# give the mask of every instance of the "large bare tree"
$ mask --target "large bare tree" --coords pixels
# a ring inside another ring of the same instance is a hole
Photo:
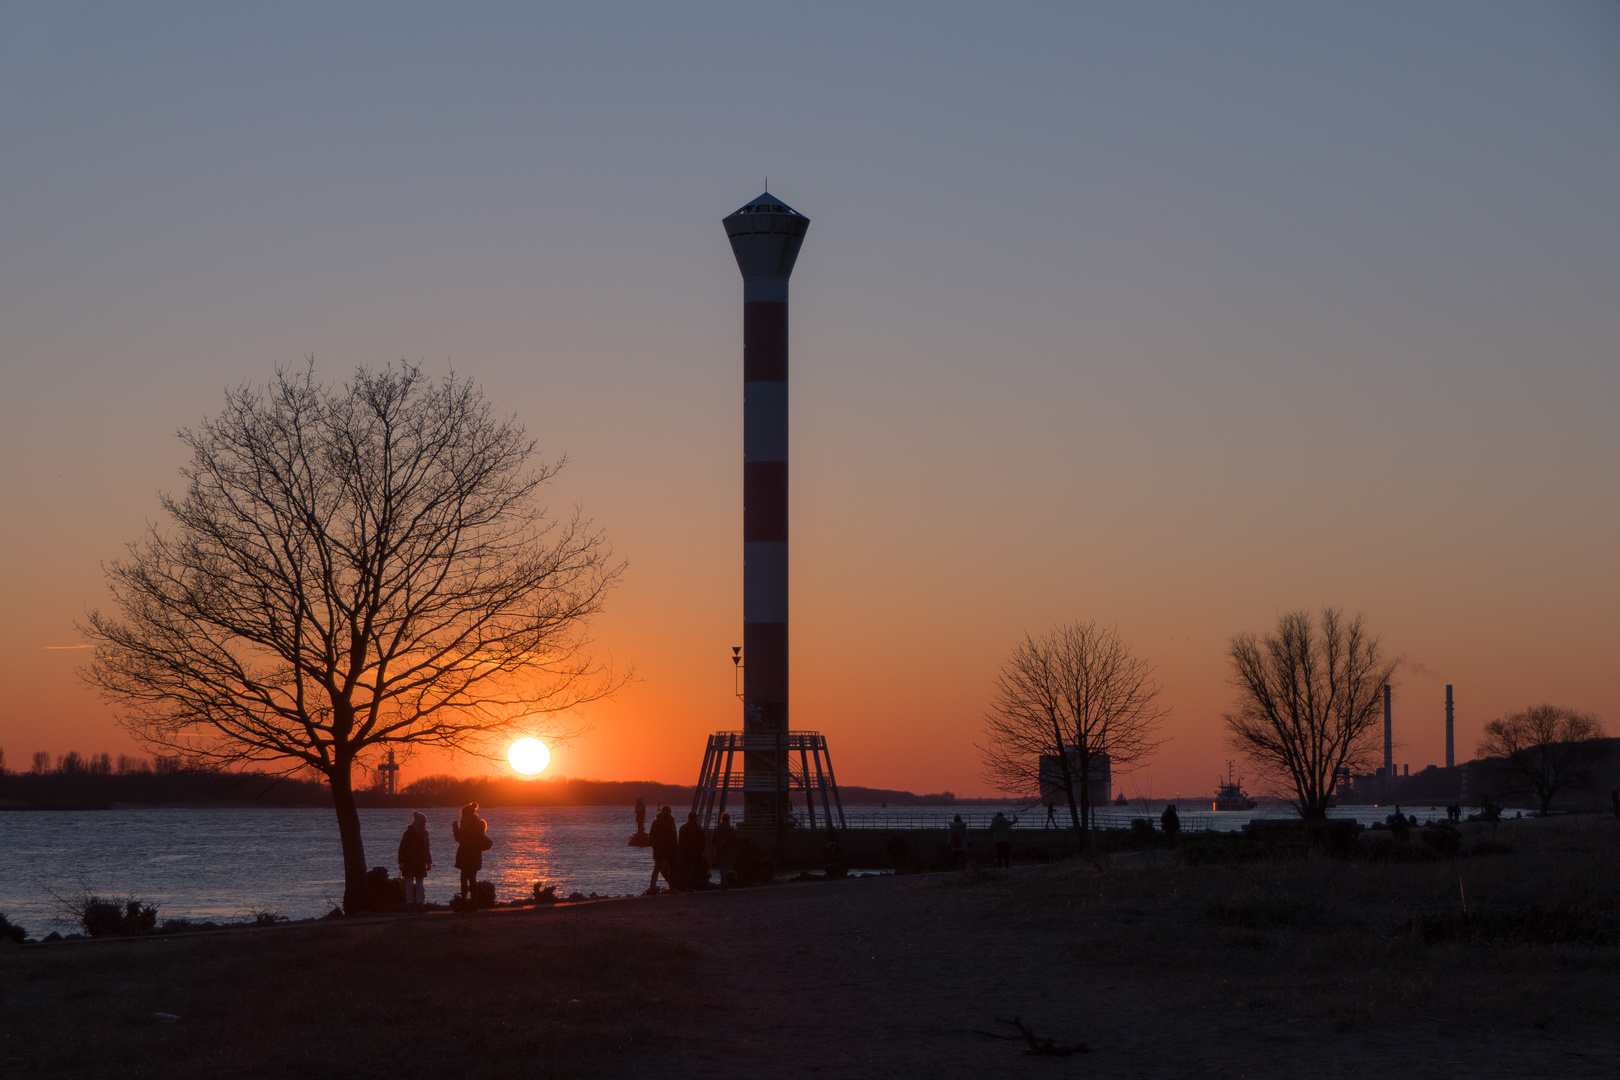
[[[1113,769],[1128,768],[1146,757],[1161,743],[1156,731],[1167,710],[1158,704],[1159,689],[1151,665],[1133,656],[1116,629],[1091,622],[1060,625],[1040,639],[1026,634],[1004,663],[986,722],[985,742],[980,745],[987,782],[1009,794],[1034,801],[1042,797],[1042,777],[1061,792],[1078,839],[1085,844],[1092,817],[1089,778],[1105,753]]]
[[[1338,609],[1324,608],[1317,623],[1304,611],[1282,614],[1274,631],[1261,638],[1246,632],[1233,638],[1229,652],[1238,701],[1224,717],[1231,745],[1290,793],[1299,815],[1305,819],[1324,819],[1342,770],[1367,766],[1373,757],[1373,733],[1380,715],[1381,693],[1396,663],[1383,657],[1378,639],[1368,634],[1362,615],[1347,619]]]
[[[557,731],[557,713],[610,689],[615,680],[586,654],[584,630],[621,570],[600,533],[577,515],[555,520],[536,501],[537,491],[563,463],[536,463],[533,444],[517,421],[498,417],[476,386],[454,375],[435,381],[411,364],[357,374],[340,388],[319,384],[312,361],[305,370],[280,372],[267,386],[230,390],[222,414],[178,435],[191,452],[183,495],[160,495],[168,526],[155,526],[107,571],[116,614],[92,613],[83,629],[97,647],[84,676],[118,707],[120,721],[147,745],[214,766],[268,759],[316,771],[330,784],[342,844],[347,909],[368,907],[365,858],[353,788],[355,767],[385,748],[427,747],[484,753],[511,732]]]
[[[1594,715],[1545,703],[1488,722],[1477,748],[1478,756],[1498,761],[1497,774],[1509,789],[1533,793],[1540,801],[1540,813],[1546,815],[1557,792],[1584,786],[1609,752],[1600,720]]]

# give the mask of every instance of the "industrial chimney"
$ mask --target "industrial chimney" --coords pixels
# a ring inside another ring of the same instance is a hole
[[[1453,686],[1449,683],[1446,687],[1445,708],[1445,765],[1448,770],[1455,766],[1454,753],[1454,711]]]
[[[1393,791],[1395,784],[1395,778],[1393,758],[1392,725],[1392,710],[1391,687],[1386,683],[1383,688],[1384,738],[1384,772],[1386,791]]]
[[[788,730],[788,282],[810,220],[767,192],[722,220],[744,281],[744,610],[743,659],[744,743],[744,824],[774,825],[786,819],[788,782],[787,736]]]

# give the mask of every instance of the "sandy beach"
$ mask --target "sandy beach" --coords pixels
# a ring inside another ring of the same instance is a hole
[[[1620,1060],[1620,951],[1612,938],[1620,886],[1620,822],[1586,817],[1466,828],[1465,842],[1481,853],[1439,862],[1298,861],[1186,866],[1166,850],[1115,856],[1103,868],[1080,862],[680,895],[514,912],[341,920],[259,931],[1,949],[5,1075],[38,1077],[341,1076],[769,1076],[1438,1077],[1612,1077]],[[1031,1056],[1001,1020],[1017,1016],[1039,1035],[1088,1048],[1067,1058]]]

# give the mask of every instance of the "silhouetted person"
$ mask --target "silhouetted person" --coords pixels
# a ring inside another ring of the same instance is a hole
[[[956,814],[949,828],[949,846],[952,869],[965,869],[966,863],[967,827],[960,814]]]
[[[681,855],[683,881],[688,889],[698,889],[708,884],[708,869],[705,851],[708,842],[708,838],[695,812],[689,812],[686,823],[679,829],[678,844]]]
[[[827,831],[828,840],[823,849],[823,869],[829,879],[846,877],[848,870],[848,859],[838,839],[836,831],[830,825]]]
[[[478,802],[470,802],[463,807],[460,819],[452,824],[452,834],[457,843],[456,866],[461,871],[460,894],[464,900],[476,899],[477,872],[482,868],[483,853],[493,845],[487,834],[488,822],[477,814]]]
[[[991,838],[994,848],[995,863],[997,867],[1010,868],[1011,831],[1013,824],[1002,812],[998,811],[992,820],[990,827]]]
[[[1047,814],[1046,812],[1045,828],[1056,828],[1055,811],[1055,803],[1048,803],[1046,806]]]
[[[405,889],[405,904],[420,909],[425,903],[425,886],[423,880],[432,867],[430,839],[428,833],[426,815],[415,811],[412,823],[404,832],[398,850],[398,865]]]
[[[674,867],[679,855],[678,835],[671,808],[666,805],[658,811],[649,830],[650,844],[654,862],[652,874],[647,894],[656,894],[658,877],[661,872],[671,891],[677,891],[681,888],[677,882],[678,870]]]
[[[725,889],[729,886],[738,840],[737,833],[731,821],[731,816],[729,812],[721,814],[711,837],[715,856],[715,864],[720,876],[720,888]]]
[[[1168,839],[1169,846],[1173,849],[1176,843],[1176,839],[1180,829],[1179,817],[1175,804],[1167,804],[1161,815],[1161,826]]]

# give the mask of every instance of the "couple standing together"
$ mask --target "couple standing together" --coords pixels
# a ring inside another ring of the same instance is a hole
[[[475,896],[478,872],[482,867],[483,852],[494,846],[488,835],[488,821],[478,815],[479,803],[472,801],[463,807],[459,819],[451,823],[451,832],[457,846],[455,865],[461,873],[460,895],[464,900]],[[399,846],[398,866],[405,885],[405,904],[420,907],[426,904],[424,879],[433,867],[426,815],[415,811],[412,823],[405,831]]]

